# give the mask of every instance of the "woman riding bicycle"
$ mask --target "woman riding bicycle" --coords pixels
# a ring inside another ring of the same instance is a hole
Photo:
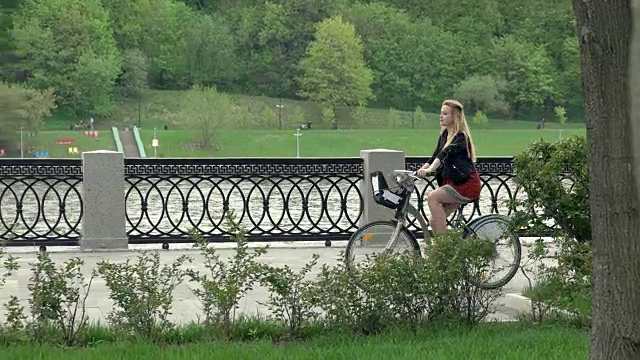
[[[435,172],[438,188],[428,193],[427,201],[430,212],[429,222],[434,233],[441,233],[447,230],[446,225],[447,218],[456,210],[458,205],[472,202],[480,197],[481,185],[479,175],[475,167],[475,151],[469,128],[467,124],[462,104],[454,100],[445,100],[441,106],[440,123],[442,129],[438,142],[430,161],[424,164],[417,172],[421,177]]]

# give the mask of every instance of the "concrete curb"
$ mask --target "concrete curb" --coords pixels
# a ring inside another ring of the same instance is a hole
[[[527,297],[520,294],[515,293],[505,294],[504,301],[504,305],[505,307],[518,313],[519,314],[524,314],[528,316],[532,316],[532,303],[531,299]],[[547,304],[547,313],[553,313],[564,316],[569,317],[576,317],[581,315],[571,311],[558,308]]]
[[[134,244],[130,244],[127,249],[86,251],[81,251],[80,246],[55,246],[47,247],[47,252],[52,253],[77,253],[108,252],[129,252],[133,253],[138,251],[155,250],[166,252],[174,252],[191,251],[195,250],[192,243],[188,243],[170,244],[169,250],[162,250],[162,243],[140,245]],[[248,248],[253,249],[263,247],[269,245],[269,249],[306,250],[319,249],[344,250],[346,246],[347,241],[339,240],[331,241],[331,246],[327,247],[324,241],[295,241],[271,242],[257,241],[248,243]],[[18,246],[14,247],[6,247],[3,249],[10,253],[15,254],[36,253],[40,251],[38,246]],[[236,242],[222,242],[220,243],[210,243],[210,247],[222,250],[233,250],[236,246]]]
[[[531,299],[528,298],[520,294],[516,293],[509,293],[504,295],[504,306],[520,314],[527,314],[527,315],[531,314]]]

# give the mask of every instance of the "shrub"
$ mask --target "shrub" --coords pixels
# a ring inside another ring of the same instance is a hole
[[[575,136],[560,142],[554,143],[541,140],[530,145],[526,151],[515,156],[514,163],[516,175],[513,179],[517,186],[517,193],[525,192],[527,198],[512,203],[513,217],[516,226],[529,229],[530,234],[534,236],[547,235],[551,234],[557,237],[573,239],[581,243],[591,241],[591,226],[590,222],[587,156],[587,146],[585,138]],[[552,221],[556,226],[552,228],[548,225]]]
[[[322,122],[327,124],[330,123],[335,120],[335,113],[332,107],[324,107],[322,110]]]
[[[515,156],[514,163],[517,174],[513,181],[518,185],[517,192],[525,192],[526,198],[512,205],[514,226],[527,229],[534,236],[550,236],[557,248],[554,254],[545,248],[543,241],[536,242],[527,262],[521,268],[523,274],[537,272],[538,283],[530,283],[531,289],[526,292],[532,297],[534,320],[541,321],[551,305],[568,310],[578,310],[583,315],[590,317],[590,306],[583,306],[579,309],[572,305],[577,301],[588,304],[584,299],[590,296],[592,280],[592,268],[591,229],[589,203],[589,187],[586,138],[573,137],[557,143],[551,143],[541,140],[533,144],[524,152]],[[557,266],[544,265],[550,259],[557,261]]]
[[[193,289],[194,293],[200,300],[203,306],[205,324],[212,328],[216,325],[220,325],[225,336],[229,335],[237,307],[240,300],[252,289],[254,284],[259,281],[263,270],[256,258],[266,253],[266,248],[259,248],[250,253],[248,249],[248,244],[244,236],[244,230],[236,223],[234,214],[231,210],[226,217],[227,226],[232,237],[236,242],[235,253],[228,263],[222,260],[215,249],[208,246],[208,242],[197,231],[192,231],[191,235],[204,258],[206,273],[192,270],[187,271],[190,281],[198,283],[200,289]]]
[[[109,298],[114,301],[116,308],[108,317],[110,324],[125,334],[139,335],[152,340],[158,339],[173,326],[167,318],[171,313],[173,298],[173,291],[183,280],[185,273],[181,266],[192,259],[186,256],[180,256],[173,263],[161,265],[159,252],[142,251],[134,263],[129,258],[123,263],[116,263],[109,261],[99,261],[97,271],[105,280],[110,292]]]
[[[404,127],[403,124],[403,120],[401,116],[401,114],[397,109],[393,108],[389,108],[389,110],[386,116],[387,127],[397,128],[401,128]]]
[[[36,261],[31,264],[31,275],[27,288],[29,292],[29,315],[25,314],[25,309],[21,306],[18,297],[12,295],[5,305],[7,312],[7,323],[15,338],[26,336],[37,341],[46,340],[52,342],[60,341],[67,346],[75,345],[87,325],[88,320],[85,303],[95,275],[91,275],[88,282],[82,272],[83,261],[75,256],[57,267],[47,252],[39,252]],[[6,268],[16,270],[15,258],[10,256],[5,264]]]
[[[397,326],[408,327],[414,330],[423,322],[436,321],[450,321],[475,326],[489,314],[491,304],[499,295],[499,290],[485,290],[477,286],[481,275],[495,251],[495,247],[492,242],[464,239],[457,232],[436,237],[424,251],[429,255],[426,259],[416,256],[407,256],[403,254],[369,256],[366,261],[356,265],[354,269],[348,270],[341,265],[332,269],[324,267],[319,279],[315,302],[326,312],[330,323],[346,325],[361,333],[368,334],[382,331],[389,326]]]
[[[360,265],[355,269],[349,270],[341,263],[331,268],[324,264],[312,290],[311,299],[312,303],[323,311],[325,321],[332,328],[339,330],[346,330],[353,331],[359,334],[367,335],[380,333],[388,326],[393,318],[393,314],[384,301],[382,295],[394,289],[384,289],[377,279],[378,274],[374,272],[366,272]]]
[[[270,294],[268,303],[261,303],[267,306],[277,320],[285,324],[290,336],[297,336],[304,324],[315,321],[318,315],[313,309],[312,296],[313,282],[305,278],[308,274],[317,264],[320,255],[314,254],[311,261],[304,266],[299,272],[295,272],[287,265],[281,268],[277,267],[265,266],[264,271],[264,275],[261,280],[262,284],[266,286]]]
[[[364,126],[369,125],[368,116],[367,118],[368,112],[368,110],[366,106],[362,104],[359,104],[358,106],[354,108],[351,112],[351,116],[354,123],[360,126]]]
[[[488,123],[488,118],[482,111],[478,110],[475,114],[473,118],[473,123],[482,127],[486,126]]]
[[[83,303],[92,281],[85,286],[80,267],[83,263],[76,258],[57,267],[46,253],[41,253],[32,269],[33,274],[30,286],[33,321],[29,322],[15,296],[8,305],[11,321],[0,342],[27,342],[35,335],[41,340],[61,339],[68,345],[89,344],[106,337],[114,341],[141,337],[155,342],[184,343],[186,338],[204,340],[221,333],[225,339],[257,339],[270,337],[279,343],[288,338],[301,338],[330,331],[348,331],[366,335],[378,333],[396,327],[417,331],[421,326],[436,323],[476,325],[488,315],[491,303],[500,293],[496,290],[483,290],[476,285],[495,250],[492,242],[461,238],[458,232],[436,237],[426,248],[428,257],[397,255],[373,255],[350,271],[341,263],[331,268],[325,264],[317,276],[310,275],[319,260],[317,254],[298,272],[288,266],[278,267],[260,264],[257,258],[267,252],[266,248],[249,249],[242,230],[231,211],[226,217],[231,237],[236,240],[235,254],[229,259],[224,259],[206,242],[201,234],[192,231],[192,235],[204,258],[206,271],[183,270],[182,266],[193,259],[182,255],[170,264],[161,265],[159,252],[143,252],[135,258],[118,264],[102,260],[90,277],[103,276],[116,307],[109,317],[110,329],[87,326]],[[183,328],[176,327],[169,320],[174,290],[186,277],[200,287],[193,290],[203,304],[204,323]],[[266,304],[273,313],[267,319],[260,319],[243,316],[236,319],[234,312],[240,300],[258,283],[263,284],[270,295]]]
[[[500,295],[500,290],[486,290],[478,286],[486,274],[486,270],[496,250],[495,245],[492,241],[469,238],[463,239],[460,233],[453,232],[437,236],[431,243],[426,246],[425,253],[429,255],[425,263],[428,279],[429,293],[431,297],[430,314],[432,318],[457,318],[470,326],[478,325],[490,312],[490,306]]]
[[[564,107],[560,106],[556,106],[554,109],[554,112],[557,118],[559,123],[563,125],[566,123],[567,119],[566,114],[566,110]]]
[[[0,287],[4,286],[8,278],[13,275],[13,273],[19,269],[19,264],[18,266],[17,258],[7,252],[4,248],[0,248],[0,262],[2,265],[3,270],[0,274]]]
[[[417,106],[414,110],[413,114],[413,118],[414,124],[419,124],[423,126],[428,122],[427,115],[426,115],[420,106]]]

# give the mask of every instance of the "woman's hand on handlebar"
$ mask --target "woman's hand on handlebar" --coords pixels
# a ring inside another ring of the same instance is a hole
[[[417,170],[416,174],[421,177],[425,177],[431,173],[428,168],[421,168]]]

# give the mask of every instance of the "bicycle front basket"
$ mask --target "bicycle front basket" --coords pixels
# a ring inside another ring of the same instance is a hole
[[[375,202],[387,208],[396,209],[403,203],[404,197],[396,193],[389,189],[388,184],[382,172],[377,171],[370,174],[371,181],[373,193],[373,197]]]

